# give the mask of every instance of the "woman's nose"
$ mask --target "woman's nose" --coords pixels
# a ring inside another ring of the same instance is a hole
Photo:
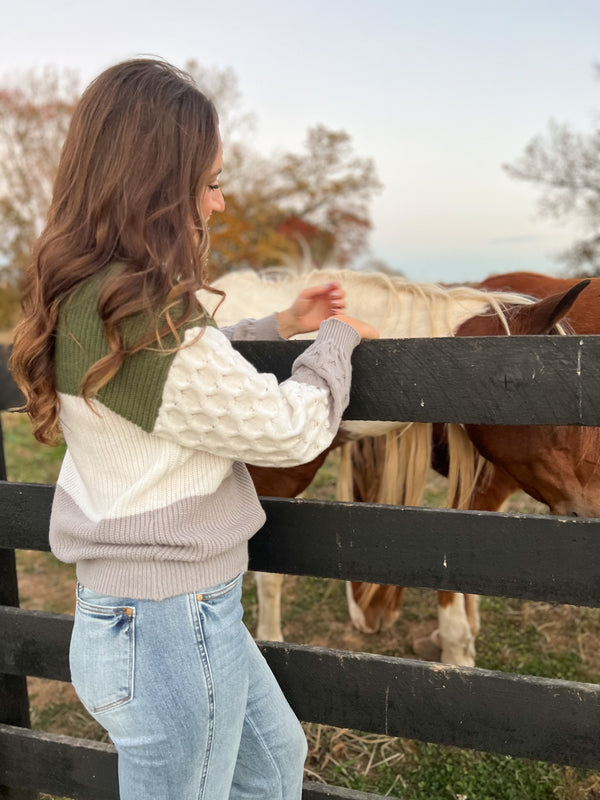
[[[225,209],[225,202],[222,190],[220,188],[216,193],[214,198],[215,202],[215,206],[214,210],[218,212],[223,212]]]

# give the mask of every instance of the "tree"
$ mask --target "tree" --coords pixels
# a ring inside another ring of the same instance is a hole
[[[237,80],[233,70],[204,69],[191,60],[185,66],[205,93],[213,99],[219,111],[221,129],[226,149],[226,176],[222,182],[227,201],[227,211],[212,221],[211,278],[233,267],[243,266],[258,269],[290,259],[298,260],[307,250],[317,266],[332,258],[346,266],[365,250],[371,224],[368,210],[369,200],[380,187],[372,161],[354,156],[348,133],[329,130],[321,125],[308,130],[304,153],[288,153],[266,159],[252,149],[249,140],[253,127],[253,116],[243,112]],[[32,70],[0,86],[0,288],[6,298],[12,297],[24,264],[29,260],[32,244],[43,228],[63,142],[79,92],[78,74],[50,67],[40,72]],[[0,328],[10,324],[7,314],[1,311]]]
[[[226,177],[223,182],[227,203],[226,211],[215,220],[211,234],[214,273],[218,275],[233,265],[259,269],[291,259],[296,261],[308,252],[317,267],[332,259],[342,266],[347,266],[366,250],[371,223],[368,206],[373,194],[381,188],[371,159],[355,157],[349,135],[342,131],[331,131],[321,124],[308,130],[303,152],[271,157],[268,161],[249,150],[237,154],[236,174],[232,178]],[[226,173],[230,170],[227,158]]]
[[[225,152],[224,176],[221,181],[226,197],[226,211],[213,220],[211,230],[211,260],[212,278],[235,266],[259,269],[309,255],[316,267],[333,258],[341,266],[349,265],[365,252],[371,224],[369,205],[374,194],[381,189],[372,160],[354,156],[350,137],[346,132],[331,130],[320,124],[307,131],[303,152],[264,157],[251,148],[251,140],[255,123],[254,116],[241,111],[241,94],[234,70],[207,69],[192,60],[184,65],[198,85],[214,102],[218,110]]]
[[[537,135],[530,141],[521,157],[513,164],[507,164],[503,167],[510,176],[536,184],[541,193],[538,202],[541,214],[558,219],[571,217],[580,223],[586,235],[559,256],[573,273],[585,275],[594,275],[600,273],[600,129],[584,134],[573,131],[568,124],[550,120],[546,135]],[[600,78],[600,67],[596,67],[597,73]]]
[[[184,63],[184,70],[190,74],[201,91],[212,100],[218,110],[220,133],[229,153],[230,148],[245,147],[248,143],[248,136],[254,131],[256,123],[255,115],[242,110],[242,93],[239,88],[237,75],[231,67],[219,68],[208,68],[201,65],[194,59],[190,59]]]
[[[54,179],[63,143],[79,90],[79,81],[72,71],[60,72],[54,68],[47,68],[40,73],[33,70],[18,78],[18,83],[8,82],[0,90],[0,278],[10,286],[17,282],[22,268],[29,258],[32,243],[42,230],[50,201]]]

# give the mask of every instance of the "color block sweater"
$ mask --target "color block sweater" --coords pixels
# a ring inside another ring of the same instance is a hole
[[[348,400],[351,372],[351,354],[360,339],[352,327],[334,318],[323,323],[315,341],[293,364],[291,377],[279,385],[274,375],[258,373],[231,345],[231,339],[280,339],[275,314],[262,320],[247,320],[221,331],[208,319],[189,320],[181,334],[184,346],[170,353],[174,340],[164,339],[164,349],[147,349],[129,357],[92,402],[92,409],[81,397],[80,384],[85,371],[109,350],[97,309],[100,277],[87,282],[61,305],[56,335],[55,374],[61,409],[60,419],[67,447],[54,498],[50,527],[50,545],[57,559],[76,563],[78,581],[96,592],[122,597],[157,599],[210,587],[234,577],[247,568],[247,540],[263,525],[265,517],[244,462],[258,465],[282,467],[308,462],[332,442]],[[134,316],[122,328],[124,342],[137,341],[149,321]]]

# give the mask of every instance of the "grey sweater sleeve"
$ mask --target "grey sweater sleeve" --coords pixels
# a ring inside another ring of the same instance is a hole
[[[234,325],[222,327],[218,329],[231,341],[235,341],[284,340],[280,333],[279,327],[275,313],[264,318],[258,319],[247,318],[242,320]]]
[[[318,337],[312,345],[294,361],[292,368],[292,379],[300,381],[323,388],[328,392],[330,412],[329,421],[330,428],[337,430],[344,410],[348,404],[351,380],[351,356],[354,349],[361,341],[360,335],[350,325],[334,318],[330,318],[321,324]]]

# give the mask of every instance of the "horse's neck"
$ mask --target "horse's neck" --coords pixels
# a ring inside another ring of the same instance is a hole
[[[261,279],[257,273],[233,272],[221,277],[213,284],[214,288],[224,291],[227,296],[216,313],[215,319],[219,326],[231,325],[244,318],[260,318],[289,307],[305,284],[301,284],[299,280],[272,281],[267,279]],[[211,313],[221,298],[217,295],[201,292],[201,301]]]
[[[464,294],[397,280],[389,280],[379,275],[326,269],[303,276],[288,277],[281,280],[264,279],[253,273],[231,273],[218,280],[214,286],[227,292],[227,298],[217,313],[216,320],[219,325],[230,325],[245,317],[259,318],[289,306],[301,290],[307,286],[338,280],[344,287],[347,313],[375,325],[383,338],[408,338],[442,336],[451,336],[458,326],[467,319],[482,312],[487,306],[486,296],[475,292]],[[215,295],[203,299],[210,311],[216,306]]]

